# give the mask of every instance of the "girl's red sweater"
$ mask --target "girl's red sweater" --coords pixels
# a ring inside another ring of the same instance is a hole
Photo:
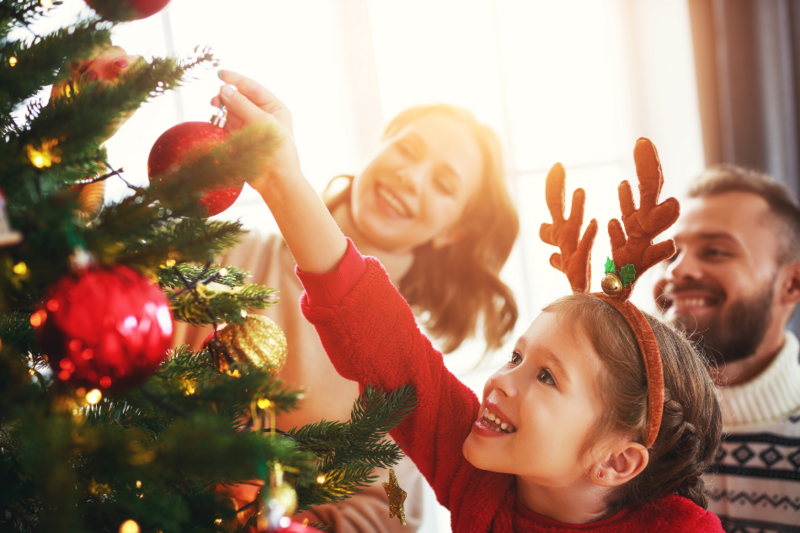
[[[516,476],[476,469],[462,455],[462,445],[478,415],[480,403],[476,395],[446,369],[441,355],[419,330],[410,307],[391,283],[384,269],[376,259],[361,257],[351,242],[338,270],[324,275],[298,274],[306,290],[301,299],[302,312],[316,328],[329,357],[341,375],[363,385],[374,384],[391,391],[404,384],[414,385],[418,400],[417,408],[390,434],[403,447],[432,486],[440,503],[450,510],[452,529],[456,532],[537,532],[560,533],[590,531],[606,533],[659,532],[723,532],[719,519],[686,498],[670,495],[635,509],[626,509],[612,517],[588,524],[564,524],[538,514],[525,507],[516,497]]]

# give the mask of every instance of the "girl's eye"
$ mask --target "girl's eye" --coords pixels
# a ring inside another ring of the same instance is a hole
[[[414,158],[415,154],[413,147],[407,143],[400,142],[396,145],[398,149],[403,155]]]
[[[556,385],[555,381],[550,371],[545,368],[541,368],[537,375],[537,379],[544,384],[552,386]]]
[[[519,352],[515,351],[516,352],[512,352],[511,356],[510,363],[515,365],[520,363],[522,360],[521,354]]]
[[[703,256],[710,258],[717,258],[724,257],[728,255],[725,251],[719,249],[713,248],[709,248],[704,251]]]

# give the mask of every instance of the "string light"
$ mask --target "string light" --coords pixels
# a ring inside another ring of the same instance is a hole
[[[222,278],[223,277],[228,275],[228,270],[225,268],[221,268],[219,272],[219,274]]]
[[[27,266],[24,262],[18,262],[12,269],[12,270],[15,274],[23,276],[23,275],[27,274],[28,271]]]
[[[140,489],[142,486],[142,482],[138,480],[137,480],[135,484],[137,489]]]
[[[86,400],[89,404],[94,405],[98,403],[102,398],[102,392],[98,389],[93,389],[86,394]]]
[[[272,402],[268,399],[264,398],[260,398],[259,400],[258,398],[257,404],[260,409],[265,410],[269,408],[272,404]]]
[[[45,8],[46,9],[50,9],[53,5],[53,1],[51,0],[41,0],[40,2],[41,6]]]
[[[176,262],[174,259],[168,259],[165,263],[167,267],[171,267],[175,266]]]
[[[119,529],[119,533],[140,533],[140,528],[137,522],[131,520],[127,520],[122,523]]]
[[[58,139],[53,139],[49,141],[43,141],[41,147],[37,149],[30,145],[26,145],[28,156],[33,165],[39,168],[50,167],[54,163],[61,163],[61,157],[55,152],[55,147],[58,143]]]
[[[326,477],[323,475],[319,475],[316,480],[318,484],[322,484],[326,481]]]
[[[8,61],[10,66],[13,67],[17,65],[18,61],[16,57],[13,56],[8,59]]]
[[[240,314],[242,318],[246,318],[248,316],[248,312],[245,310],[243,308],[240,312]]]
[[[215,524],[216,525],[220,525],[222,523],[222,519],[221,518],[217,518],[217,520],[216,518],[214,522]]]
[[[41,326],[44,322],[46,318],[46,311],[41,309],[31,314],[30,322],[33,327],[37,327]]]

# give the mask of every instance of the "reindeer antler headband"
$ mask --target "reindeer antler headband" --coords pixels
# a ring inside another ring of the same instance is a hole
[[[622,224],[616,219],[610,220],[608,228],[612,249],[612,259],[606,261],[606,274],[601,283],[603,292],[593,294],[616,308],[631,326],[643,357],[648,384],[648,416],[645,446],[651,446],[655,441],[660,427],[664,402],[664,385],[661,355],[653,332],[642,312],[628,301],[637,278],[652,266],[674,255],[676,248],[672,239],[653,245],[653,239],[673,224],[679,216],[679,202],[672,197],[658,205],[658,199],[664,181],[656,148],[649,139],[639,138],[633,150],[639,184],[640,206],[636,209],[630,184],[624,180],[618,188],[622,217]],[[553,254],[550,259],[551,265],[565,273],[574,292],[589,293],[590,260],[591,250],[597,231],[597,221],[593,219],[580,239],[586,193],[581,189],[575,190],[569,219],[564,218],[565,196],[565,170],[558,162],[551,168],[546,181],[546,200],[553,219],[553,224],[541,224],[540,237],[545,243],[558,246],[561,252]]]

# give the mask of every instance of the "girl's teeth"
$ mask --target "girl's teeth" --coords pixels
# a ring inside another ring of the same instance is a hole
[[[500,424],[501,429],[505,430],[506,428],[507,430],[508,424],[504,422]]]
[[[489,413],[490,414],[486,417],[490,420],[493,421],[495,421],[495,415],[491,413]]]

